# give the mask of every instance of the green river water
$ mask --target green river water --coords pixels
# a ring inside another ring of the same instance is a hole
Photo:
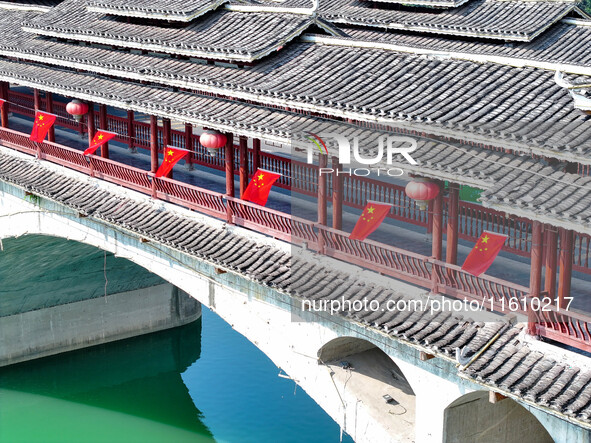
[[[0,369],[0,442],[71,442],[75,443],[94,442],[172,442],[340,442],[340,428],[316,403],[291,381],[278,377],[279,370],[266,356],[216,315],[204,308],[202,319],[192,325],[46,358]],[[343,435],[343,441],[352,442],[348,436]]]

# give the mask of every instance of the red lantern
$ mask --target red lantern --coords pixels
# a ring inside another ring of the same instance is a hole
[[[199,139],[200,144],[206,148],[210,156],[214,156],[217,154],[218,150],[226,145],[227,139],[225,135],[217,131],[213,130],[205,130],[201,135]]]
[[[66,111],[79,123],[82,117],[88,112],[88,105],[76,99],[74,99],[66,105]]]
[[[435,199],[438,195],[440,191],[439,185],[426,179],[420,178],[415,178],[414,180],[408,183],[405,189],[407,196],[417,201],[419,209],[423,210],[427,209],[428,201]]]

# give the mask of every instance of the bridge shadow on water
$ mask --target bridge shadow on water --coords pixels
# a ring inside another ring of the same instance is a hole
[[[15,365],[0,369],[0,441],[134,441],[214,441],[213,435],[201,419],[203,415],[195,405],[181,377],[182,373],[200,357],[202,321],[200,320],[186,326]],[[44,411],[36,417],[36,411]]]

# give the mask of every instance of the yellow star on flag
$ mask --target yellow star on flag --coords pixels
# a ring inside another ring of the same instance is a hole
[[[104,137],[101,133],[98,137],[99,140],[102,140]]]
[[[174,155],[174,151],[170,150],[167,152],[168,157],[169,156],[173,156]]]
[[[488,243],[489,237],[485,235],[482,239],[482,243]]]
[[[42,121],[44,117],[43,115],[39,115],[38,119],[40,120],[38,121]]]
[[[370,214],[373,214],[375,210],[375,208],[371,207],[369,207],[367,211],[369,215]]]
[[[263,174],[260,174],[258,177],[259,180],[263,180],[264,176]]]

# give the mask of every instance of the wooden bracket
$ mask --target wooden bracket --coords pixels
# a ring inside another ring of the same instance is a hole
[[[493,404],[495,404],[507,398],[507,397],[497,392],[491,391],[489,391],[489,402]]]
[[[420,351],[419,357],[421,361],[427,361],[431,359],[435,358],[435,355],[422,351]]]
[[[217,274],[224,274],[228,271],[226,271],[220,268],[215,268],[216,275]]]
[[[141,244],[142,243],[146,243],[150,242],[150,240],[142,237],[140,239]]]

